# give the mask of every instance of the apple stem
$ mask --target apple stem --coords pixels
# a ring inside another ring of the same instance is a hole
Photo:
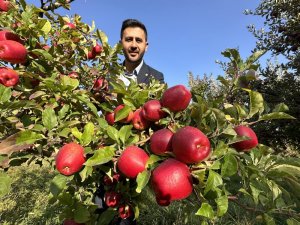
[[[150,140],[150,137],[148,137],[145,139],[135,143],[135,145],[138,145],[136,146],[141,145],[145,143],[149,140]]]

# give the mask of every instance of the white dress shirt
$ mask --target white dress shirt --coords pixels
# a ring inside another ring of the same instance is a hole
[[[126,86],[129,86],[130,82],[130,80],[135,80],[133,81],[137,82],[137,75],[139,72],[144,62],[143,63],[143,59],[140,64],[131,72],[133,73],[127,73],[129,72],[125,71],[125,74],[123,74],[119,75],[119,79],[123,81]]]

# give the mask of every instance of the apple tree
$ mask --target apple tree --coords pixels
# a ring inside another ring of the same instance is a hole
[[[61,219],[66,224],[71,221],[81,224],[108,224],[113,220],[130,218],[138,221],[143,209],[145,191],[150,190],[158,207],[167,207],[176,201],[188,205],[193,202],[194,215],[203,225],[216,222],[227,213],[230,204],[235,204],[263,218],[265,222],[272,224],[279,218],[290,224],[299,221],[300,160],[296,158],[283,157],[273,154],[273,149],[259,142],[259,136],[251,128],[253,124],[268,120],[294,118],[284,112],[284,103],[272,109],[268,107],[261,94],[244,85],[243,81],[254,79],[258,66],[257,61],[263,52],[256,52],[244,61],[236,49],[228,49],[223,52],[224,57],[229,58],[228,69],[224,77],[218,77],[218,95],[200,88],[189,89],[181,84],[171,87],[154,80],[148,85],[138,84],[132,80],[127,87],[117,76],[125,71],[119,61],[120,45],[110,46],[104,32],[82,22],[80,16],[66,17],[20,1],[9,1],[9,7],[1,12],[0,19],[3,35],[0,35],[0,84],[0,134],[1,174],[0,191],[1,197],[9,191],[11,181],[5,172],[20,163],[50,165],[58,171],[51,183],[49,201],[62,205]],[[68,3],[57,2],[68,8]]]

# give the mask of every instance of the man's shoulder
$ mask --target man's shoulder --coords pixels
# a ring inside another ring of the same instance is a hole
[[[148,65],[144,62],[143,67],[145,67],[148,72],[152,75],[156,75],[163,76],[163,73],[159,71]]]
[[[147,85],[150,81],[150,79],[151,77],[157,80],[161,83],[164,83],[164,77],[163,73],[155,69],[148,65],[144,62],[138,74],[138,75],[137,79],[138,83],[147,83]]]

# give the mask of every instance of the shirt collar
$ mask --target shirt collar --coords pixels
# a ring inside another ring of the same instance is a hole
[[[143,65],[144,61],[142,60],[139,65],[135,68],[131,74],[136,75],[138,74],[140,70]],[[125,63],[124,61],[123,66]]]

